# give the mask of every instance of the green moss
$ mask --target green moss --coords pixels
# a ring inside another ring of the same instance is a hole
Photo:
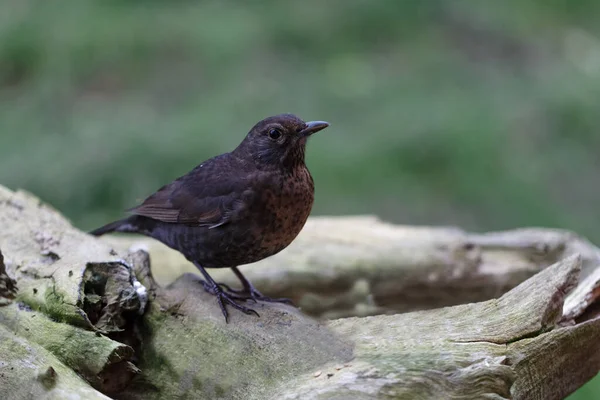
[[[101,399],[106,400],[107,398],[92,388],[80,377],[50,352],[34,342],[17,336],[0,325],[0,347],[1,361],[0,374],[0,398],[18,400],[36,398],[54,400],[69,398]]]
[[[66,365],[83,376],[92,380],[105,368],[107,364],[122,359],[126,360],[132,357],[134,351],[127,346],[91,331],[75,326],[49,319],[46,315],[33,311],[22,310],[16,304],[2,308],[3,320],[8,327],[20,336],[40,345],[53,354]]]
[[[41,310],[52,319],[58,322],[64,322],[69,324],[81,326],[86,324],[80,313],[82,311],[76,306],[65,302],[66,295],[58,291],[53,287],[47,289],[44,296],[44,300]]]

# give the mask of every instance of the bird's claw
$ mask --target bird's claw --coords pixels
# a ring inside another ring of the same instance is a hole
[[[235,301],[230,295],[223,291],[219,288],[216,294],[217,300],[222,312],[225,317],[226,323],[228,322],[228,313],[226,309],[225,304],[229,304],[234,308],[248,315],[253,314],[260,318],[260,316],[257,311],[253,309],[239,305]]]
[[[233,289],[228,285],[223,283],[219,283],[219,286],[223,288],[234,298],[238,300],[251,300],[256,303],[259,301],[277,303],[283,303],[295,306],[291,299],[287,298],[272,298],[264,295],[251,285],[249,288],[239,289]]]
[[[247,298],[235,294],[224,291],[219,287],[223,284],[218,284],[214,286],[207,282],[203,280],[200,281],[204,288],[207,292],[216,296],[220,308],[225,318],[226,322],[228,322],[228,318],[229,316],[227,311],[225,305],[228,304],[234,308],[248,315],[253,314],[260,318],[260,316],[256,310],[246,307],[237,304],[235,300],[240,300],[244,301]]]

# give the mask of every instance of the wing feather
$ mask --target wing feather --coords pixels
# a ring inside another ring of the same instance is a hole
[[[193,226],[206,226],[210,228],[215,228],[228,223],[236,212],[245,206],[241,198],[244,188],[239,185],[240,179],[228,179],[227,172],[232,168],[227,168],[231,162],[225,156],[220,157],[210,160],[197,167],[186,175],[161,188],[155,193],[148,197],[142,204],[129,210],[133,214],[144,216],[168,223],[178,223]]]

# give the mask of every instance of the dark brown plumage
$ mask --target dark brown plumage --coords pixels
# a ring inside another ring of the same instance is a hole
[[[97,236],[111,232],[140,233],[154,238],[179,251],[199,269],[206,280],[203,284],[206,290],[215,295],[227,321],[226,303],[244,312],[257,314],[254,310],[237,304],[236,300],[288,301],[285,299],[271,299],[258,292],[236,267],[257,261],[277,253],[289,245],[303,228],[312,208],[314,192],[313,180],[304,162],[305,146],[309,136],[327,127],[324,121],[306,122],[291,114],[282,114],[262,120],[254,126],[236,149],[203,162],[187,174],[164,186],[150,196],[140,205],[129,210],[133,215],[89,232]],[[234,290],[213,280],[204,268],[231,268],[243,285],[243,290]]]

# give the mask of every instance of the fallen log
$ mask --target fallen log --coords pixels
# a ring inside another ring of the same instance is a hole
[[[306,314],[327,319],[414,311],[487,300],[501,295],[548,266],[574,254],[579,254],[582,259],[582,277],[586,276],[600,264],[600,249],[572,232],[555,229],[531,228],[481,234],[464,232],[458,228],[399,226],[383,222],[374,217],[358,217],[323,217],[310,219],[298,237],[287,249],[272,257],[240,269],[259,290],[273,297],[290,297]],[[157,241],[140,236],[122,236],[104,237],[105,242],[124,250],[142,249],[150,253],[154,266],[154,275],[159,284],[165,285],[187,272],[196,273],[196,268],[180,254]],[[212,277],[233,287],[240,284],[237,279],[229,270],[211,270]]]
[[[90,393],[82,398],[151,399],[187,397],[192,398],[297,399],[389,397],[403,399],[471,398],[512,399],[562,399],[600,372],[600,320],[597,313],[600,266],[597,248],[569,232],[533,229],[480,235],[449,228],[394,227],[369,218],[313,219],[290,249],[245,271],[260,288],[270,294],[292,294],[317,320],[288,305],[256,303],[260,318],[233,312],[227,325],[213,297],[202,289],[196,274],[185,273],[169,284],[157,285],[151,272],[162,274],[162,284],[189,267],[174,254],[145,239],[111,238],[97,239],[75,229],[60,214],[31,195],[0,188],[0,251],[5,259],[0,272],[0,337],[0,398],[64,398],[66,393]],[[388,314],[325,320],[326,316]],[[219,278],[227,282],[227,271],[215,271]]]

